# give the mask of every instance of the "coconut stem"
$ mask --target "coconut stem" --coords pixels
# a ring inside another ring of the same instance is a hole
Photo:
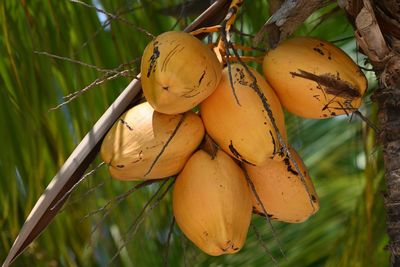
[[[214,159],[217,153],[219,148],[218,146],[210,136],[206,133],[203,141],[201,145],[200,144],[200,148],[206,152],[210,155],[212,159]]]

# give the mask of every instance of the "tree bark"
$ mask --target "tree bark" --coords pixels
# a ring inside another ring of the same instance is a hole
[[[373,99],[379,105],[378,118],[381,130],[379,137],[383,150],[383,156],[385,168],[385,177],[387,188],[384,197],[386,202],[384,202],[387,214],[387,231],[389,238],[389,243],[386,248],[391,252],[391,266],[400,266],[400,56],[394,56],[387,64],[384,71],[380,77],[380,88],[374,94]]]
[[[378,104],[378,120],[380,128],[379,137],[379,141],[383,150],[383,158],[385,169],[386,191],[384,197],[384,203],[387,214],[387,232],[389,239],[387,247],[391,254],[391,266],[395,267],[400,266],[400,54],[400,0],[339,0],[338,2],[341,7],[345,9],[350,19],[354,24],[356,29],[355,33],[357,41],[363,53],[367,55],[379,79],[379,87],[373,94],[372,100]]]

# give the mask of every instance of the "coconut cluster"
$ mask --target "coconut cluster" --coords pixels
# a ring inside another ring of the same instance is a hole
[[[210,48],[192,35],[182,32],[167,32],[158,36],[145,47],[141,64],[141,80],[143,93],[147,101],[128,110],[118,119],[104,139],[101,149],[101,156],[108,165],[111,176],[120,180],[145,180],[176,176],[173,193],[173,210],[176,221],[183,233],[199,248],[210,255],[218,255],[237,252],[244,246],[252,213],[289,223],[300,223],[319,210],[319,201],[306,167],[297,152],[288,145],[282,106],[297,115],[310,118],[325,118],[354,111],[358,108],[366,88],[366,80],[356,65],[343,51],[324,41],[305,37],[288,40],[266,54],[263,65],[264,77],[249,66],[231,63],[229,68],[224,66]],[[200,145],[206,136],[216,146],[211,150]]]

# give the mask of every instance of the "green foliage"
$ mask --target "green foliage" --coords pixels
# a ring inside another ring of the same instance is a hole
[[[2,146],[0,157],[0,260],[4,260],[27,215],[54,175],[84,135],[129,82],[133,77],[119,78],[92,89],[67,105],[54,111],[48,110],[64,101],[62,97],[83,88],[104,74],[98,70],[36,53],[41,51],[85,62],[103,69],[112,69],[138,58],[150,38],[136,27],[141,27],[155,35],[172,28],[177,19],[165,15],[159,10],[179,1],[139,1],[119,0],[90,2],[102,4],[101,8],[120,16],[131,23],[115,20],[103,28],[95,10],[70,1],[21,1],[5,0],[0,2],[0,123]],[[317,214],[302,224],[273,223],[287,259],[280,257],[279,248],[263,218],[254,216],[253,223],[264,241],[260,244],[251,228],[245,248],[236,255],[209,257],[192,245],[175,226],[169,248],[169,266],[275,266],[261,244],[266,245],[281,266],[388,266],[388,253],[383,250],[386,243],[384,212],[381,191],[383,187],[383,168],[373,132],[357,118],[350,119],[345,117],[320,121],[300,119],[287,114],[287,124],[290,141],[298,150],[309,168],[321,201],[321,209]],[[127,237],[127,231],[146,203],[160,185],[155,184],[137,191],[112,209],[108,217],[102,222],[103,212],[85,216],[106,204],[109,200],[126,191],[136,183],[130,182],[122,183],[111,179],[103,166],[78,188],[62,211],[48,228],[16,262],[14,266],[106,266],[122,244],[121,238]],[[163,264],[170,224],[172,219],[171,198],[169,194],[150,214],[111,265],[115,266],[159,266]],[[351,26],[341,11],[334,12],[318,25],[318,19],[337,6],[331,5],[309,18],[296,34],[317,36],[330,41],[346,38],[338,44],[355,58],[357,53]],[[237,28],[253,34],[262,26],[268,15],[265,1],[247,1],[243,8],[243,14],[238,20]],[[376,111],[367,98],[362,111],[374,119]],[[191,17],[179,21],[176,29],[182,29]],[[138,69],[140,63],[136,62],[129,66]],[[369,76],[372,90],[374,76]],[[249,42],[249,38],[242,38],[243,43]],[[98,158],[91,168],[100,163]],[[91,233],[96,224],[98,229]]]

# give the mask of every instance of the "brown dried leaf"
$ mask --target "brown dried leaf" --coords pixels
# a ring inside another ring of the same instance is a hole
[[[271,47],[276,46],[278,42],[280,42],[284,40],[298,28],[313,12],[329,3],[331,0],[286,0],[280,7],[268,20],[263,26],[261,30],[257,34],[253,41],[256,45],[262,40],[265,33],[269,31],[269,28],[275,28],[275,27],[279,29],[279,38],[274,38],[273,43],[270,42]]]
[[[400,39],[400,18],[395,18],[390,16],[391,13],[385,9],[383,9],[378,6],[376,6],[375,10],[377,19],[384,34],[386,38],[392,39],[395,38]]]
[[[376,67],[383,67],[386,61],[390,54],[390,50],[387,46],[386,43],[376,19],[373,9],[370,2],[366,0],[364,0],[364,6],[359,13],[356,18],[355,22],[357,30],[355,31],[355,35],[357,39],[358,43],[363,51],[369,58]]]
[[[351,18],[355,18],[362,8],[363,6],[363,0],[338,0],[338,4],[341,8],[345,10]]]
[[[271,27],[262,27],[260,31],[257,34],[254,39],[254,44],[256,44],[255,46],[260,43],[264,41],[266,32],[268,35],[269,46],[272,47],[279,42],[280,37],[280,32],[278,27],[274,24],[269,26]],[[277,11],[278,11],[282,4],[283,4],[284,0],[270,0],[268,4],[269,4],[269,15],[271,16]]]

